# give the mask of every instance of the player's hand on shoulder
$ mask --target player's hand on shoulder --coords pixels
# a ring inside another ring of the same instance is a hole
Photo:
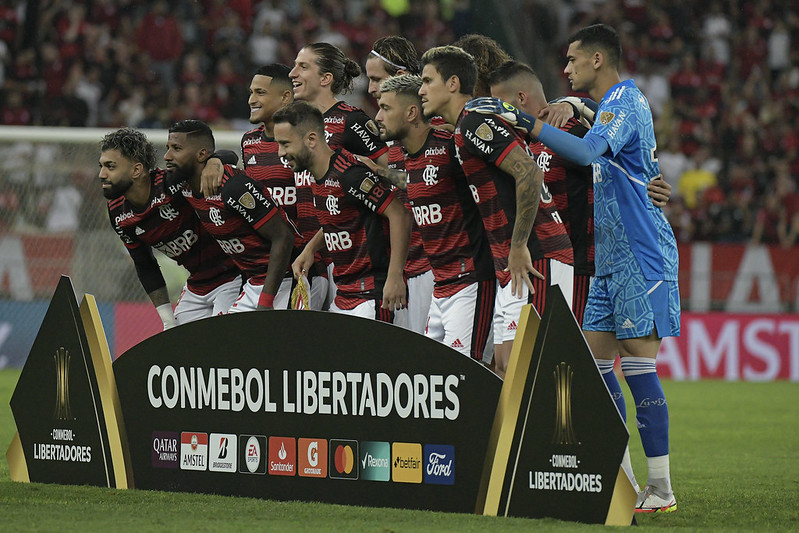
[[[221,161],[217,158],[212,158],[207,161],[206,165],[201,174],[201,193],[206,197],[217,195],[221,187],[224,175],[224,167]]]
[[[564,102],[554,102],[556,103],[549,104],[538,113],[538,118],[543,120],[548,124],[559,129],[565,126],[570,119],[574,118],[574,109],[571,104]]]
[[[533,124],[529,121],[533,118],[523,114],[514,106],[497,98],[491,97],[479,97],[471,100],[466,104],[465,109],[470,112],[476,112],[482,114],[492,114],[497,116],[512,126],[526,133],[530,133]]]

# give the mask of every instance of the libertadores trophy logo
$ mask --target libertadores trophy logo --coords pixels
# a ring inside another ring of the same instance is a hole
[[[56,370],[56,397],[53,418],[57,420],[73,420],[72,411],[70,404],[69,387],[70,352],[62,345],[55,353],[53,357]]]
[[[572,405],[572,387],[574,372],[571,365],[561,361],[555,368],[553,372],[553,376],[555,383],[556,406],[555,413],[555,427],[552,444],[569,445],[576,444],[577,440],[573,426]]]

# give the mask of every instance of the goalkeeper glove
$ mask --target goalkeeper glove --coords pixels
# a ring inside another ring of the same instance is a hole
[[[516,128],[530,135],[536,119],[533,117],[521,111],[510,104],[493,97],[478,97],[467,102],[465,109],[471,112],[477,112],[483,114],[491,114],[496,115]]]

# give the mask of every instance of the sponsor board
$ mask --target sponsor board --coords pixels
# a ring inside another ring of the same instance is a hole
[[[455,481],[455,450],[453,446],[449,445],[424,445],[423,450],[424,465],[423,469],[424,475],[424,482],[430,484],[449,485],[453,485]]]
[[[207,470],[208,448],[208,434],[196,432],[181,432],[180,465],[180,470],[193,470],[202,471]]]
[[[178,432],[156,431],[152,433],[152,466],[155,468],[170,468],[175,469],[179,467],[180,454],[179,444],[181,436]]]
[[[312,438],[298,438],[298,475],[302,477],[309,477],[322,478],[327,477],[328,469],[328,443],[326,439]]]
[[[336,479],[357,480],[359,476],[359,465],[358,460],[359,456],[358,447],[358,442],[353,440],[331,439],[329,446],[329,478]]]
[[[227,434],[211,433],[209,439],[209,453],[208,457],[209,471],[220,472],[228,472],[235,473],[237,470],[237,436],[234,434]]]
[[[391,448],[389,442],[379,441],[362,441],[360,445],[359,459],[361,471],[361,479],[371,481],[380,481],[387,482],[391,480]]]
[[[268,472],[270,475],[285,476],[292,476],[296,475],[296,442],[294,438],[288,437],[280,437],[270,436],[268,439]]]

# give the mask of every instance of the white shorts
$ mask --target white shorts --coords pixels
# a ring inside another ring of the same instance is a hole
[[[510,281],[503,289],[497,282],[497,289],[494,316],[494,343],[499,344],[514,340],[522,307],[530,302],[530,297],[527,285],[523,283],[523,298],[518,298],[512,294]],[[549,263],[549,275],[547,281],[547,286],[558,285],[571,308],[574,281],[573,266],[550,258]],[[543,309],[536,309],[539,313],[543,314]]]
[[[310,284],[309,295],[309,310],[323,310],[326,301],[328,297],[329,281],[328,279],[322,276],[315,276],[309,279]]]
[[[432,269],[422,274],[407,279],[408,297],[408,324],[403,326],[410,330],[420,334],[424,334],[429,311],[433,297],[434,277]]]
[[[220,285],[205,295],[199,295],[193,292],[185,285],[174,311],[174,315],[178,325],[226,313],[238,296],[241,289],[241,279],[238,275],[235,279]]]
[[[327,265],[327,291],[323,299],[321,310],[331,310],[337,293],[337,287],[335,283],[335,279],[333,273],[334,265],[332,262]]]
[[[387,315],[388,311],[379,309],[377,300],[366,300],[352,309],[342,309],[337,307],[334,300],[331,304],[329,311],[336,313],[365,318],[373,320],[379,320],[381,315]],[[402,309],[394,312],[394,317],[393,322],[396,326],[407,322],[407,309]]]
[[[425,335],[450,347],[469,357],[479,360],[488,359],[493,352],[492,325],[495,281],[475,282],[451,296],[439,298],[433,297],[431,302]]]
[[[227,312],[232,313],[251,311],[257,310],[260,296],[263,289],[263,285],[254,285],[249,279],[245,284],[239,296]],[[283,278],[276,294],[273,304],[273,309],[288,309],[292,287],[292,278]]]

